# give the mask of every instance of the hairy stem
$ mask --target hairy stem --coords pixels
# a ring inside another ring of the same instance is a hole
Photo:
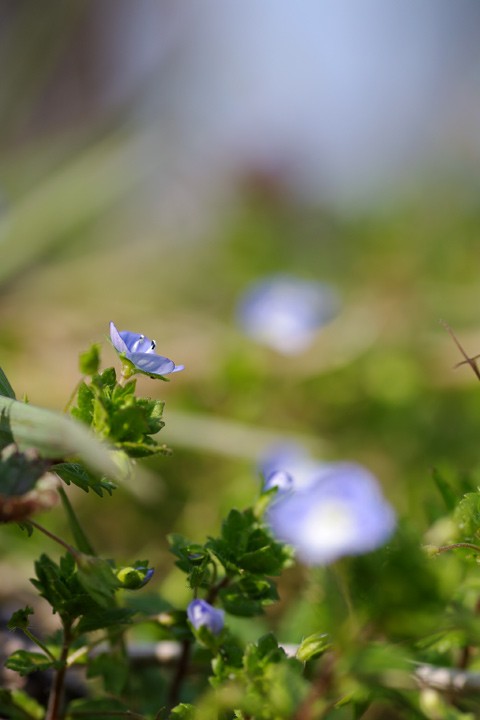
[[[63,702],[65,679],[67,668],[67,663],[70,646],[72,641],[71,630],[71,624],[64,623],[64,630],[62,650],[60,660],[61,664],[56,673],[54,682],[50,694],[45,720],[61,720],[63,717]]]
[[[480,554],[480,546],[467,542],[457,542],[459,543],[448,544],[450,545],[441,546],[436,548],[436,554],[438,554],[459,548],[465,548],[470,549]]]
[[[64,541],[59,537],[39,524],[35,521],[29,519],[29,523],[38,530],[62,546],[77,560],[80,555],[78,551],[75,548]]]

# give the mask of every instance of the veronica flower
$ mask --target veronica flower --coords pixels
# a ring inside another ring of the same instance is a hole
[[[124,375],[127,377],[139,372],[154,377],[166,379],[162,376],[180,371],[184,369],[184,365],[177,365],[171,360],[165,357],[159,355],[155,353],[156,342],[143,335],[127,331],[118,331],[113,322],[110,322],[110,336],[113,346],[124,362]]]
[[[246,292],[238,307],[238,322],[247,335],[283,354],[296,354],[306,350],[313,341],[317,330],[331,320],[335,313],[338,302],[334,290],[326,284],[312,281],[307,281],[286,275],[279,275],[256,283]]]
[[[303,447],[293,442],[276,444],[270,447],[260,462],[259,469],[264,478],[263,490],[267,490],[274,486],[278,487],[279,493],[289,490],[298,490],[305,489],[330,472],[332,463],[321,462],[311,457]]]
[[[197,630],[203,626],[207,627],[212,634],[219,634],[224,626],[224,611],[220,609],[215,608],[205,600],[195,599],[188,604],[187,611],[187,616],[193,627]]]
[[[267,514],[267,520],[277,538],[293,546],[299,559],[308,565],[323,565],[331,563],[342,557],[366,553],[383,545],[393,533],[396,522],[394,510],[383,496],[377,480],[364,467],[351,463],[330,463],[328,472],[304,489],[281,495],[270,507]]]

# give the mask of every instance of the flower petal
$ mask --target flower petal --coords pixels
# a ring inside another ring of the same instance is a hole
[[[113,322],[110,322],[110,335],[111,341],[113,345],[117,352],[122,353],[128,353],[128,348],[124,340],[119,332]]]
[[[187,614],[189,621],[196,630],[205,625],[213,634],[219,634],[224,625],[224,611],[220,609],[216,609],[205,600],[195,599],[187,606]]]
[[[174,362],[168,358],[151,353],[137,352],[127,352],[127,359],[139,370],[148,374],[163,375],[169,374],[177,370]]]

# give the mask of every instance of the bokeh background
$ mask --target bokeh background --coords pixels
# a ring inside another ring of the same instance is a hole
[[[111,500],[71,493],[101,553],[125,558],[148,557],[158,570],[151,584],[176,601],[188,592],[172,569],[165,534],[179,530],[198,542],[217,529],[225,510],[248,505],[259,488],[258,459],[271,443],[294,438],[318,458],[361,461],[376,474],[399,513],[425,528],[435,505],[431,473],[435,466],[453,481],[464,475],[479,480],[480,388],[469,368],[451,369],[462,358],[440,320],[448,322],[471,355],[480,353],[480,8],[476,0],[296,0],[48,0],[0,0],[0,362],[17,393],[36,404],[62,411],[79,376],[77,356],[93,342],[103,341],[103,366],[118,363],[107,339],[108,323],[156,338],[158,351],[187,367],[168,384],[139,380],[142,392],[166,400],[164,439],[174,454],[150,463],[153,481],[119,489]],[[283,354],[249,337],[237,322],[237,305],[250,284],[279,273],[330,284],[339,296],[338,312],[301,354]],[[32,552],[50,544],[36,536],[35,547],[15,528],[4,528],[0,545],[3,593],[31,574]]]

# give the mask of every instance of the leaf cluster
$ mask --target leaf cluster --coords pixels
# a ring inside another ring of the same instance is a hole
[[[138,458],[160,453],[165,453],[166,449],[153,438],[165,425],[162,419],[164,404],[161,400],[135,397],[136,380],[131,380],[124,385],[118,384],[115,368],[108,368],[102,372],[93,374],[90,382],[81,382],[77,395],[77,405],[70,411],[74,417],[92,428],[95,433],[132,457]]]
[[[243,511],[232,509],[222,524],[220,536],[216,538],[210,537],[204,545],[192,543],[179,535],[171,535],[169,539],[172,553],[178,558],[176,564],[187,576],[189,586],[195,591],[199,588],[209,589],[209,595],[214,598],[218,597],[225,610],[231,614],[245,617],[262,614],[265,607],[278,599],[277,587],[271,577],[278,576],[291,559],[290,553],[285,546],[274,539],[266,526],[250,508]]]

